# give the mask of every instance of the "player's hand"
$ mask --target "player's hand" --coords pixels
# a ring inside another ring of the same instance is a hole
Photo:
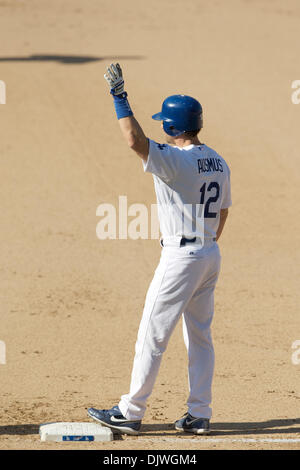
[[[104,77],[108,83],[110,87],[110,90],[111,94],[116,95],[122,94],[124,91],[124,82],[122,72],[122,70],[119,64],[119,63],[114,64],[113,62],[108,68],[107,66],[107,71],[104,75]]]

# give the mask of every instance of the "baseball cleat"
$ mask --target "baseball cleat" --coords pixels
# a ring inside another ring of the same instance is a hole
[[[196,418],[192,416],[188,413],[186,413],[183,417],[175,422],[175,429],[179,431],[189,432],[191,433],[205,435],[210,433],[210,424],[209,419],[205,418]]]
[[[118,406],[114,406],[114,407],[108,410],[100,410],[93,408],[88,408],[88,415],[96,421],[103,425],[119,431],[124,434],[137,435],[141,427],[141,421],[133,420],[129,420],[124,417],[121,412]]]

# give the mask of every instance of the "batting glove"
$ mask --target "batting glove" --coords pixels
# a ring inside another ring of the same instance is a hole
[[[104,76],[110,87],[110,93],[115,96],[122,94],[124,91],[124,82],[122,72],[122,70],[119,64],[119,63],[114,64],[113,62],[108,68],[107,66],[107,72]]]

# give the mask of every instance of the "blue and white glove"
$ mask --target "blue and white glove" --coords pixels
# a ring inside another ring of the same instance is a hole
[[[122,70],[119,64],[117,62],[116,64],[112,63],[108,68],[107,66],[107,71],[104,77],[108,83],[110,87],[110,92],[113,97],[116,114],[118,119],[128,117],[133,115],[133,113],[128,102],[127,97],[127,92],[124,91],[124,82],[123,77]]]
[[[103,75],[110,87],[110,91],[112,95],[116,96],[122,94],[124,91],[124,82],[122,72],[122,70],[118,62],[117,64],[112,63],[108,68],[107,66],[107,73]]]

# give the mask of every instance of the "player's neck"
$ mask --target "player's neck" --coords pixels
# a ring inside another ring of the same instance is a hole
[[[189,139],[183,138],[174,138],[174,145],[178,147],[185,147],[191,145],[202,145],[197,136],[193,138],[187,138]]]

